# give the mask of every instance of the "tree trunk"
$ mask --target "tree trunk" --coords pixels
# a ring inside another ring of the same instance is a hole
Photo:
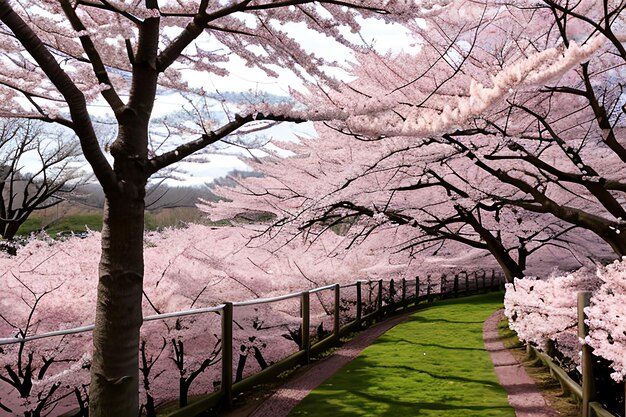
[[[506,282],[512,283],[514,278],[523,278],[524,272],[518,263],[511,257],[499,238],[494,236],[488,229],[486,229],[474,215],[460,206],[454,206],[457,212],[481,237],[486,244],[489,251],[503,270]]]
[[[505,252],[500,252],[496,253],[492,252],[492,254],[502,269],[505,275],[505,279],[507,283],[513,283],[514,278],[524,278],[524,273],[522,268]]]
[[[604,241],[608,243],[619,258],[626,256],[626,235],[623,233],[624,229],[622,228],[620,229],[616,228],[606,227],[604,232],[596,232],[597,235],[601,237]]]
[[[138,372],[139,350],[139,334],[142,321],[142,291],[144,267],[143,262],[144,187],[137,187],[133,193],[127,189],[113,196],[107,196],[104,209],[102,239],[102,253],[100,262],[95,327],[93,334],[93,361],[91,371],[90,400],[90,417],[138,417],[138,406],[139,376]]]
[[[12,240],[16,235],[19,229],[26,219],[26,218],[18,220],[6,222],[6,228],[5,226],[4,231],[3,238],[6,240]]]

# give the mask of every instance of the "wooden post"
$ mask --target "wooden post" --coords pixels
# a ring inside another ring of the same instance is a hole
[[[446,274],[442,274],[441,276],[440,285],[440,298],[443,299],[446,291],[447,285],[447,276]]]
[[[465,293],[467,294],[469,291],[470,290],[469,285],[469,275],[466,271],[465,274]]]
[[[590,402],[595,401],[595,387],[593,373],[593,362],[591,350],[591,347],[584,343],[583,342],[581,364],[582,368],[582,391],[583,395],[582,402],[582,417],[588,417],[591,415],[589,407]],[[589,330],[587,325],[585,323],[585,317],[584,308],[588,306],[592,293],[588,291],[583,291],[578,293],[578,333],[580,338],[584,340],[587,335]]]
[[[383,293],[383,281],[381,278],[378,282],[378,307],[377,305],[379,315],[382,315],[382,311]]]
[[[536,359],[536,356],[535,351],[528,342],[527,344],[526,342],[526,357],[528,360],[532,360]]]
[[[225,404],[230,407],[232,403],[233,363],[233,304],[230,302],[226,302],[223,309],[222,320],[222,384],[221,389]]]
[[[402,299],[402,304],[404,304],[406,300],[406,291],[407,293],[406,284],[406,279],[404,278],[402,278],[402,294],[401,301]]]
[[[431,277],[429,274],[427,277],[427,291],[426,293],[427,297],[427,301],[429,302],[433,301],[431,299]]]
[[[334,318],[334,325],[333,336],[336,341],[340,340],[339,339],[340,325],[340,285],[336,283],[334,287],[335,293]]]
[[[415,295],[416,303],[417,305],[417,301],[420,295],[420,283],[419,276],[416,276],[416,282]]]
[[[390,280],[389,289],[389,298],[388,303],[390,306],[394,306],[395,304],[395,297],[394,299],[395,293],[395,283],[393,279]]]
[[[455,274],[454,279],[454,288],[453,286],[454,293],[454,297],[457,298],[458,298],[459,286],[459,278],[458,274]]]
[[[305,351],[305,362],[307,365],[310,361],[310,299],[310,295],[308,291],[303,291],[301,297],[301,344],[300,349]]]
[[[356,284],[356,292],[357,290],[356,299],[356,304],[357,302],[356,311],[356,320],[358,324],[359,325],[360,325],[362,314],[362,284],[359,280]]]

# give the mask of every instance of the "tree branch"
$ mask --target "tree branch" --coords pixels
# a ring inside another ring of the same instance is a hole
[[[234,120],[228,123],[216,130],[208,132],[197,139],[179,146],[174,150],[155,157],[149,160],[148,165],[148,172],[150,176],[163,168],[180,161],[184,158],[220,140],[234,132],[241,127],[248,123],[256,120],[287,121],[298,123],[304,122],[305,120],[298,118],[269,114],[267,115],[260,113],[244,116],[236,115]]]

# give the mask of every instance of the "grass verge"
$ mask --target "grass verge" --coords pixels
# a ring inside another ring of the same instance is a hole
[[[393,416],[404,415],[434,417],[474,416],[489,417],[514,416],[514,410],[508,405],[506,392],[498,383],[488,352],[484,348],[482,336],[482,326],[485,319],[502,304],[502,294],[487,294],[455,300],[445,301],[415,313],[405,322],[388,331],[356,358],[310,394],[293,410],[290,416],[316,415],[351,416]]]

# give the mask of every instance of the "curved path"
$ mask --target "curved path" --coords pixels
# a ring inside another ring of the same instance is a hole
[[[248,417],[286,417],[292,409],[314,389],[344,365],[353,359],[376,339],[388,330],[406,320],[412,313],[406,313],[377,324],[372,327],[361,332],[326,359],[311,367],[283,385],[273,394],[252,411]],[[526,373],[524,369],[507,350],[499,339],[497,327],[503,315],[502,310],[498,310],[485,321],[483,327],[483,336],[486,350],[490,353],[500,383],[508,393],[508,400],[511,406],[515,409],[517,417],[554,417],[560,414],[549,407],[534,382]]]
[[[507,391],[509,404],[516,410],[516,417],[551,417],[560,415],[547,404],[532,378],[528,375],[523,367],[504,346],[499,337],[498,330],[498,324],[504,316],[502,310],[497,310],[483,324],[483,337],[486,349],[490,354],[499,382]]]

